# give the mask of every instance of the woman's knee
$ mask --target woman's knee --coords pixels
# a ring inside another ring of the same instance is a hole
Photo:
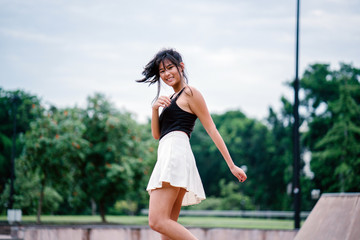
[[[150,228],[154,230],[155,231],[159,232],[163,232],[163,230],[166,226],[165,227],[166,223],[165,224],[166,220],[166,219],[161,218],[161,217],[149,215],[149,224]]]

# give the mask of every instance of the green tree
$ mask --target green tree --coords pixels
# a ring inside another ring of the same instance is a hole
[[[16,159],[15,166],[17,170],[17,176],[15,180],[14,187],[15,191],[14,198],[14,208],[21,209],[24,215],[32,215],[37,214],[38,204],[40,194],[39,187],[41,182],[40,181],[39,175],[30,168],[30,164],[25,158],[23,154],[20,157]],[[63,201],[63,197],[60,193],[60,191],[55,190],[53,187],[48,185],[49,186],[45,186],[44,192],[44,196],[42,206],[42,212],[48,214],[54,214],[60,206],[61,202]],[[10,184],[8,183],[5,187],[4,191],[0,198],[1,205],[7,204],[10,194]]]
[[[244,184],[240,184],[240,192],[245,196],[250,196],[258,209],[283,209],[288,207],[288,200],[284,202],[283,197],[289,198],[286,194],[286,188],[289,181],[289,152],[290,152],[288,143],[291,138],[281,136],[289,131],[287,128],[281,128],[278,117],[272,116],[272,121],[276,121],[272,127],[276,132],[271,132],[271,128],[260,121],[247,118],[244,114],[239,111],[229,111],[220,115],[212,115],[215,123],[228,147],[230,153],[237,165],[246,165],[248,170],[247,173],[248,179]],[[191,140],[194,153],[207,195],[220,198],[222,190],[219,186],[220,179],[224,179],[227,184],[235,180],[229,170],[221,155],[212,141],[207,135],[204,129],[197,123]]]
[[[207,195],[219,197],[220,193],[219,183],[220,179],[224,179],[228,182],[234,180],[234,178],[229,170],[225,161],[213,142],[204,129],[199,120],[197,120],[195,127],[190,140],[196,160],[201,178]],[[229,125],[233,124],[228,121],[242,122],[246,118],[244,114],[239,111],[231,111],[224,114],[212,114],[212,117],[219,131],[227,145],[232,156],[236,164],[246,164],[241,157],[234,156],[234,152],[230,151],[230,146],[228,134],[222,131],[221,126]],[[234,141],[241,140],[239,135]],[[241,151],[243,149],[236,149]]]
[[[66,192],[73,183],[73,177],[77,170],[74,163],[82,161],[85,157],[85,153],[87,150],[88,142],[82,138],[85,127],[81,122],[79,109],[72,109],[58,110],[53,107],[48,111],[38,110],[43,113],[42,116],[32,122],[30,129],[25,135],[24,140],[25,140],[24,159],[27,163],[31,172],[35,173],[40,184],[38,188],[39,195],[37,215],[37,222],[41,222],[41,215],[44,202],[44,197],[46,193],[58,196],[62,196],[58,192]]]
[[[32,109],[40,105],[40,100],[35,96],[23,91],[18,90],[16,91],[7,91],[0,87],[0,195],[4,190],[5,184],[9,181],[10,177],[10,166],[12,143],[13,132],[14,112],[14,104],[18,105],[17,106],[16,117],[17,126],[16,131],[16,157],[22,152],[23,147],[22,143],[18,140],[18,136],[28,130],[30,125],[30,122],[37,117],[35,112],[32,111]],[[14,102],[15,95],[18,98],[16,102]]]
[[[305,93],[302,102],[306,109],[307,114],[306,121],[308,122],[309,130],[304,136],[304,143],[312,152],[311,168],[315,175],[314,181],[315,187],[324,192],[335,191],[359,191],[359,179],[354,175],[358,175],[359,164],[359,136],[358,132],[360,124],[359,112],[360,97],[359,84],[360,69],[356,68],[349,64],[340,63],[340,70],[331,70],[329,64],[318,64],[310,65],[305,72],[300,84]]]
[[[281,97],[282,107],[279,115],[270,107],[269,110],[269,114],[267,118],[267,122],[269,126],[270,136],[269,150],[273,167],[270,171],[272,180],[270,181],[277,187],[274,187],[275,194],[272,196],[273,200],[271,205],[273,209],[286,210],[290,210],[292,199],[287,190],[292,185],[293,170],[292,141],[292,104],[284,97]]]
[[[15,169],[17,169],[17,176],[14,183],[15,194],[14,195],[14,205],[13,207],[17,209],[21,209],[23,214],[36,214],[36,210],[38,199],[39,192],[38,187],[40,183],[38,175],[34,172],[30,170],[29,162],[25,161],[24,155],[22,155],[16,159],[15,164]],[[10,194],[10,183],[7,183],[3,192],[0,199],[1,205],[7,206],[8,201]],[[50,198],[46,198],[52,201],[55,201]]]
[[[88,129],[83,136],[90,142],[90,150],[80,168],[82,172],[81,178],[81,186],[89,198],[96,202],[103,222],[107,222],[105,217],[107,209],[113,207],[117,200],[126,199],[131,194],[136,198],[140,188],[144,193],[144,173],[149,172],[148,155],[152,149],[154,155],[154,148],[143,138],[144,134],[143,130],[131,117],[130,113],[122,113],[114,108],[112,104],[101,94],[96,94],[92,97],[88,97],[88,105],[84,114],[84,123]]]
[[[270,179],[275,182],[278,179],[272,179],[269,169],[273,170],[270,155],[268,149],[270,137],[267,127],[259,121],[247,118],[237,119],[231,116],[229,112],[225,114],[224,119],[219,126],[219,130],[228,146],[229,150],[235,161],[237,161],[239,165],[246,165],[248,170],[247,173],[248,179],[241,187],[245,195],[251,196],[257,207],[263,209],[269,207],[271,199],[271,195],[274,189],[270,183]],[[227,179],[232,176],[229,172]]]
[[[339,99],[329,102],[329,110],[333,115],[333,124],[324,137],[320,139],[315,146],[316,151],[313,154],[312,168],[317,174],[316,179],[320,182],[322,191],[356,192],[360,191],[359,182],[360,184],[360,127],[359,123],[360,107],[353,98],[351,94],[360,91],[360,86],[348,85],[346,79],[343,79],[340,89],[340,94]]]

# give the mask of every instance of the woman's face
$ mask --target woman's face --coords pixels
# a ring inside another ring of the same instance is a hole
[[[183,76],[182,72],[184,68],[184,65],[181,61],[179,71],[175,64],[173,64],[170,60],[166,59],[159,65],[159,72],[160,76],[164,83],[168,85],[169,86],[173,87],[179,84],[181,85],[182,79],[183,81]]]

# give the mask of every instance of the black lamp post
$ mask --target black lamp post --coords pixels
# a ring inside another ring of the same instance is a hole
[[[17,110],[20,99],[18,95],[16,93],[11,99],[12,104],[13,124],[13,131],[12,142],[11,161],[11,174],[10,181],[11,179],[10,186],[10,194],[9,205],[9,209],[13,209],[14,197],[13,199],[14,191],[15,169],[16,146],[16,131],[17,117],[16,119],[17,114]]]
[[[300,209],[301,199],[300,176],[300,152],[299,129],[299,114],[298,110],[299,106],[299,98],[298,94],[299,90],[298,64],[299,60],[299,24],[300,0],[297,0],[297,10],[296,33],[296,58],[295,62],[296,62],[295,70],[294,93],[294,103],[293,112],[294,116],[293,135],[293,166],[294,170],[293,177],[293,185],[294,207],[294,225],[295,229],[300,229]]]

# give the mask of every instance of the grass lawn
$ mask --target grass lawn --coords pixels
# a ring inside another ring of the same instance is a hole
[[[228,217],[192,217],[186,216],[178,218],[180,223],[188,227],[222,228],[236,228],[259,229],[281,229],[292,230],[294,225],[293,220],[281,219],[270,219],[250,218]],[[77,216],[51,216],[43,215],[41,218],[43,224],[101,224],[101,220],[100,216],[85,216],[81,215]],[[147,216],[109,216],[105,216],[109,224],[134,225],[146,226],[148,222]],[[22,221],[24,224],[36,222],[36,216],[22,216]],[[6,216],[0,216],[0,221],[7,221]]]

